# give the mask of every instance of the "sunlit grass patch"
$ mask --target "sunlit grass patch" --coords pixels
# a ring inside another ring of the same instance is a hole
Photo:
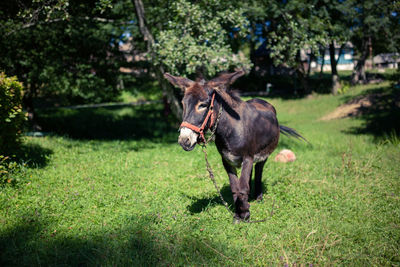
[[[261,202],[251,201],[252,219],[269,218],[264,223],[232,225],[232,218],[220,201],[206,171],[203,155],[200,148],[185,153],[176,142],[177,130],[162,119],[162,106],[149,106],[144,109],[134,108],[97,109],[77,111],[60,111],[44,114],[48,129],[60,129],[42,138],[26,137],[25,161],[29,162],[18,175],[18,183],[0,188],[0,265],[110,265],[127,266],[169,265],[252,266],[289,265],[399,265],[400,240],[400,149],[395,143],[376,140],[373,133],[355,133],[348,130],[354,127],[364,127],[364,118],[350,118],[328,121],[317,121],[321,116],[333,110],[346,100],[340,96],[314,95],[310,98],[292,100],[268,99],[277,109],[280,122],[299,131],[312,145],[282,137],[277,151],[272,154],[265,167],[263,182],[265,199]],[[208,147],[209,159],[225,199],[232,204],[228,179],[215,146]],[[283,147],[295,151],[297,161],[287,164],[274,162],[273,157]]]

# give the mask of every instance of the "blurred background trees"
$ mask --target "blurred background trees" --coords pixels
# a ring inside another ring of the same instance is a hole
[[[366,1],[354,0],[352,3],[352,7],[355,11],[351,26],[351,40],[355,46],[357,55],[357,63],[354,69],[351,80],[352,84],[363,83],[367,82],[365,71],[365,67],[367,59],[372,59],[373,56],[380,53],[395,52],[399,52],[400,30],[400,22],[399,17],[400,13],[400,5],[398,1],[390,1],[370,0]]]
[[[34,128],[41,129],[35,122],[35,107],[118,101],[122,92],[137,88],[142,91],[150,91],[152,87],[160,88],[160,95],[164,100],[166,114],[171,113],[177,118],[181,115],[180,92],[167,84],[161,75],[166,71],[194,79],[199,76],[209,78],[221,71],[244,68],[251,74],[238,83],[240,90],[265,91],[272,84],[274,92],[278,93],[289,83],[287,93],[303,95],[319,90],[311,76],[317,70],[311,71],[312,61],[321,62],[321,75],[325,62],[324,57],[329,54],[330,82],[322,84],[333,94],[338,93],[341,85],[337,67],[342,51],[351,42],[354,48],[354,68],[351,80],[353,84],[367,82],[365,67],[374,55],[381,53],[395,53],[399,51],[400,24],[399,4],[395,1],[373,0],[362,1],[354,0],[281,0],[226,1],[204,0],[200,1],[100,0],[81,1],[71,0],[25,0],[11,1],[7,0],[0,3],[0,69],[10,76],[17,76],[24,86],[23,103]]]
[[[139,27],[143,37],[143,41],[147,43],[147,53],[150,59],[156,77],[163,91],[166,102],[170,103],[175,116],[179,118],[182,112],[177,96],[180,92],[174,92],[162,75],[166,71],[178,75],[190,76],[195,79],[194,74],[198,76],[211,77],[218,72],[234,68],[245,68],[250,69],[251,64],[248,58],[241,53],[235,54],[229,44],[230,39],[237,38],[244,39],[248,30],[246,17],[244,15],[244,10],[236,2],[218,1],[199,1],[193,2],[185,0],[173,1],[158,1],[156,5],[153,1],[133,0],[135,8]],[[134,47],[140,47],[135,42]]]
[[[117,5],[106,14],[100,10],[96,1],[44,1],[3,1],[0,8],[2,20],[0,48],[0,68],[9,75],[16,75],[24,85],[25,89],[23,100],[24,106],[29,113],[29,117],[34,121],[34,105],[40,105],[44,101],[61,105],[81,103],[94,103],[115,100],[120,92],[118,85],[120,75],[119,68],[125,60],[119,48],[119,44],[126,20],[122,9]]]

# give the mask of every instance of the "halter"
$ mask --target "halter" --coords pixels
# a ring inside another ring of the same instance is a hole
[[[180,128],[184,127],[188,128],[197,133],[200,135],[200,140],[197,142],[205,142],[206,139],[205,138],[204,131],[207,124],[210,118],[211,118],[210,124],[209,128],[211,128],[213,125],[215,121],[213,110],[214,107],[215,91],[212,96],[211,104],[210,104],[208,112],[201,126],[199,127],[196,126],[190,123],[183,121],[180,126]]]

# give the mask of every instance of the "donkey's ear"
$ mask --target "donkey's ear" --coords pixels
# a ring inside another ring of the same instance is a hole
[[[215,90],[221,97],[230,107],[235,108],[239,103],[232,95],[227,92],[229,85],[234,83],[237,79],[245,74],[245,70],[240,70],[233,73],[226,73],[222,74],[208,82],[209,86]]]
[[[191,80],[183,77],[177,77],[172,75],[168,73],[165,73],[164,76],[170,83],[176,87],[180,88],[184,91],[186,91],[184,90],[192,85],[193,85],[194,81]]]
[[[222,74],[215,78],[211,80],[211,82],[217,85],[217,84],[220,86],[227,86],[233,84],[237,79],[245,74],[245,71],[243,70],[238,70],[238,71],[231,73],[226,73]]]
[[[236,80],[245,74],[245,71],[243,70],[239,70],[235,72],[227,75],[229,75],[229,84],[233,84]]]

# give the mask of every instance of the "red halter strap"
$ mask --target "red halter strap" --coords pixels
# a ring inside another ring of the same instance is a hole
[[[200,138],[199,142],[205,142],[205,138],[204,131],[209,119],[210,119],[211,116],[210,129],[213,125],[215,120],[213,110],[214,107],[215,91],[212,96],[212,98],[210,106],[207,114],[205,119],[200,127],[198,127],[194,125],[184,121],[181,123],[180,128],[185,127],[190,129],[199,134],[201,138]]]

